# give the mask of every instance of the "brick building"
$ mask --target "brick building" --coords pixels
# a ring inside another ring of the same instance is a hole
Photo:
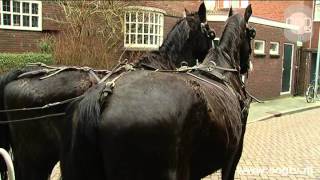
[[[312,58],[318,43],[317,35],[319,27],[319,19],[314,18],[313,25],[313,36],[308,36],[307,41],[297,46],[297,40],[286,38],[285,31],[295,30],[296,26],[292,25],[285,14],[289,7],[294,6],[305,6],[310,8],[309,17],[319,17],[317,13],[318,2],[314,1],[275,1],[229,0],[205,0],[208,11],[208,19],[210,26],[214,28],[217,34],[217,42],[221,35],[229,8],[231,4],[235,11],[241,11],[250,3],[253,9],[253,15],[250,19],[250,25],[255,27],[257,31],[257,35],[253,45],[254,51],[252,57],[254,68],[253,72],[250,73],[248,81],[249,91],[256,96],[263,99],[268,99],[277,97],[281,95],[294,95],[299,89],[302,93],[307,83],[311,78],[309,73],[312,69]],[[61,30],[57,24],[50,20],[63,15],[56,3],[47,1],[9,0],[0,0],[0,52],[16,52],[39,51],[38,44],[40,39],[47,33],[57,33]],[[125,22],[124,47],[129,50],[150,50],[157,49],[168,32],[180,17],[185,8],[191,11],[196,11],[201,1],[129,1],[129,5],[125,18]],[[308,62],[306,66],[304,62]]]

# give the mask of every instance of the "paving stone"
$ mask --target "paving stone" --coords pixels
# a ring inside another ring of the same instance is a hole
[[[247,130],[245,135],[244,148],[243,154],[238,166],[236,173],[236,177],[247,180],[252,179],[292,179],[296,180],[303,179],[320,179],[320,108],[299,113],[287,115],[253,123],[247,125]],[[210,179],[219,179],[218,173],[210,175]],[[250,173],[244,173],[243,169],[250,169]]]

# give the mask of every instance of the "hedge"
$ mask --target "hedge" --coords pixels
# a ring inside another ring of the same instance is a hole
[[[35,53],[30,53],[16,54],[4,53],[0,53],[0,72],[5,72],[10,70],[13,69],[22,67],[29,63],[41,62],[47,64],[52,64],[53,62],[53,57],[51,54]]]

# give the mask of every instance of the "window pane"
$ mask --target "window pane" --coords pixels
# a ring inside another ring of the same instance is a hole
[[[148,26],[149,28],[148,24],[144,24],[144,33],[148,33]]]
[[[248,0],[243,0],[239,1],[241,2],[241,8],[246,8],[249,4]]]
[[[13,25],[16,26],[20,26],[20,15],[13,15]]]
[[[223,5],[224,8],[229,8],[230,6],[230,0],[224,0]]]
[[[29,16],[23,16],[23,26],[28,27],[30,26],[30,23]]]
[[[148,23],[149,21],[149,13],[144,13],[144,23]]]
[[[126,23],[125,32],[128,33],[129,33],[129,25],[130,24]]]
[[[126,35],[126,38],[125,43],[128,44],[129,44],[129,35]]]
[[[255,42],[255,49],[258,50],[262,50],[262,42]]]
[[[158,25],[155,25],[155,34],[158,34]]]
[[[158,36],[155,36],[155,44],[158,45]]]
[[[154,30],[154,25],[150,25],[150,33],[153,34]]]
[[[17,12],[20,13],[20,2],[16,1],[13,1],[13,12]]]
[[[240,4],[239,0],[232,0],[231,2],[232,8],[239,8],[239,2]]]
[[[158,23],[159,16],[160,15],[156,14],[155,19],[155,23]]]
[[[316,5],[315,8],[314,20],[319,21],[320,19],[320,5]]]
[[[144,35],[144,44],[148,44],[148,35]]]
[[[138,14],[138,22],[143,22],[143,14],[144,13],[140,12]]]
[[[23,2],[23,13],[29,13],[29,3]]]
[[[3,0],[3,11],[7,11],[10,12],[10,0]]]
[[[153,44],[153,37],[154,36],[150,35],[150,44]]]
[[[11,15],[9,14],[3,14],[3,24],[6,25],[11,25]]]
[[[214,42],[215,47],[217,47],[219,44],[219,40],[217,39],[215,39]]]
[[[126,22],[129,22],[129,18],[130,14],[128,11],[126,14],[125,12],[125,18]]]
[[[142,33],[143,24],[142,26],[142,24],[138,24],[138,33]]]
[[[136,31],[136,24],[131,24],[131,33],[135,33]]]
[[[136,13],[134,12],[132,13],[131,14],[131,22],[136,22]]]
[[[32,7],[32,14],[38,14],[38,4],[34,4],[33,2]]]
[[[150,23],[154,23],[154,13],[150,13]]]
[[[129,43],[134,44],[136,43],[136,39],[134,34],[132,35],[131,36],[131,42]]]
[[[138,42],[136,43],[141,44],[142,44],[142,35],[138,35]]]
[[[32,16],[32,27],[38,27],[38,17]]]

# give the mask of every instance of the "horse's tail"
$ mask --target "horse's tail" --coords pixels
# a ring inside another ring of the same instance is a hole
[[[5,109],[4,98],[4,91],[7,84],[17,79],[19,75],[23,73],[23,71],[21,70],[14,70],[0,76],[0,110],[4,110]],[[9,151],[10,147],[10,139],[9,128],[8,124],[0,124],[0,148],[4,148],[7,151]],[[4,174],[4,173],[6,170],[6,166],[4,161],[0,160],[0,174]],[[2,112],[0,112],[0,121],[7,121],[7,117],[6,113]]]
[[[100,151],[98,147],[98,136],[97,131],[100,118],[102,102],[101,101],[101,96],[104,91],[105,85],[97,85],[97,86],[90,88],[87,92],[84,97],[79,103],[75,104],[78,107],[70,107],[76,110],[74,110],[72,119],[73,123],[73,130],[72,134],[70,157],[71,163],[68,163],[69,169],[71,166],[72,172],[72,179],[101,179],[102,175],[101,169],[103,165]]]

